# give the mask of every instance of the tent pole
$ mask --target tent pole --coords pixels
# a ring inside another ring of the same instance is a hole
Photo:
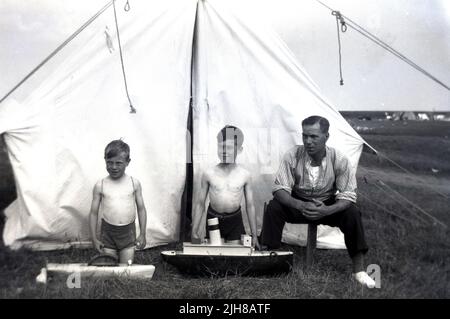
[[[193,123],[193,75],[195,63],[194,63],[196,51],[197,16],[198,14],[198,3],[197,1],[195,16],[193,33],[191,59],[190,80],[190,94],[189,109],[187,123],[186,146],[186,178],[185,185],[182,197],[180,226],[179,237],[179,242],[190,241],[191,233],[192,210],[193,192],[193,179],[194,175],[193,168],[193,136],[194,132]]]

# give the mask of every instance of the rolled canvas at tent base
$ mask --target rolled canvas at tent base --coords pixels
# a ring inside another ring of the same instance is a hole
[[[15,242],[8,247],[14,250],[19,249],[24,246],[35,251],[41,251],[62,250],[72,248],[82,249],[86,249],[93,248],[92,241],[72,241],[64,243],[60,241],[54,241],[43,239],[37,239],[35,240],[27,240],[24,242]]]
[[[345,243],[343,240],[344,235],[339,228],[335,227],[331,227],[324,225],[317,225],[317,237],[316,248],[321,249],[346,249]],[[282,242],[292,245],[306,246],[307,242],[307,224],[291,224],[287,223],[283,232],[282,238]]]
[[[123,266],[93,266],[86,263],[61,264],[55,263],[49,263],[46,267],[41,269],[41,273],[37,276],[36,281],[39,283],[46,283],[49,275],[54,274],[70,275],[79,274],[82,278],[91,277],[119,277],[132,279],[151,280],[155,271],[155,266],[151,265],[139,265],[135,264],[130,266],[127,265]]]

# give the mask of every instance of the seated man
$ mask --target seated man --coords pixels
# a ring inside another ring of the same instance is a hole
[[[219,221],[219,227],[221,235],[226,241],[231,242],[239,243],[242,235],[245,231],[241,209],[241,204],[243,197],[245,200],[246,210],[252,235],[253,245],[259,249],[259,245],[257,237],[256,221],[256,217],[251,184],[251,176],[249,172],[240,165],[236,163],[236,157],[242,150],[242,146],[244,137],[242,132],[239,128],[232,126],[226,126],[217,134],[218,148],[219,164],[205,171],[201,180],[201,188],[193,206],[192,235],[193,239],[204,239],[206,224],[206,219],[218,217]],[[210,203],[206,213],[204,210],[206,200],[209,193]]]
[[[368,251],[359,209],[354,204],[356,200],[356,178],[347,158],[336,150],[327,146],[329,123],[327,119],[319,116],[311,116],[302,121],[303,135],[303,145],[295,146],[284,155],[274,183],[273,191],[274,199],[270,201],[263,219],[263,226],[261,234],[261,244],[266,245],[270,249],[275,249],[280,246],[282,234],[285,223],[306,223],[311,222],[339,227],[344,234],[345,242],[349,254],[352,260],[354,277],[358,282],[369,287],[374,287],[375,283],[364,270],[364,263],[363,256]]]

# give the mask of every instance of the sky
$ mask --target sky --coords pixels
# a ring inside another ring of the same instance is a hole
[[[273,27],[321,89],[322,93],[340,110],[399,110],[450,111],[450,92],[350,29],[345,34],[341,34],[344,86],[339,85],[338,55],[336,22],[330,11],[315,0],[257,0],[234,1],[243,10],[259,16]],[[396,49],[449,86],[450,82],[450,0],[321,0],[327,5],[347,16]],[[0,97],[2,97],[32,69],[88,19],[109,1],[103,0],[0,0]],[[26,98],[26,90],[22,90],[14,96],[18,100]],[[120,9],[126,0],[117,0]],[[133,2],[142,0],[128,0],[133,10]]]

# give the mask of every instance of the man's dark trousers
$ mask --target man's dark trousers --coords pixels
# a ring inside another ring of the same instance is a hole
[[[263,226],[261,234],[261,243],[268,246],[269,249],[276,249],[280,247],[283,228],[286,222],[291,223],[307,223],[322,224],[337,227],[343,232],[346,246],[350,257],[355,256],[358,252],[367,253],[368,249],[365,239],[360,210],[357,206],[352,203],[350,207],[343,211],[327,216],[315,221],[308,220],[300,211],[284,205],[275,198],[269,202],[263,218]],[[334,203],[336,199],[331,199],[324,202],[325,205],[330,205]]]

